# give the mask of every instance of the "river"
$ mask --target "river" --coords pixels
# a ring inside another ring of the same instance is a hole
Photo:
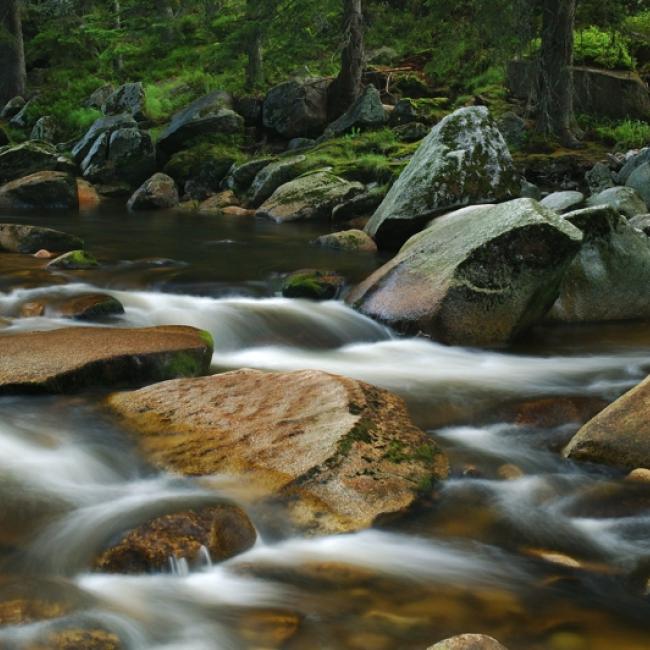
[[[0,254],[0,318],[15,316],[20,304],[45,292],[69,295],[100,289],[121,300],[126,313],[112,324],[127,327],[182,324],[209,330],[215,338],[214,372],[245,367],[282,370],[316,368],[353,377],[390,389],[406,399],[415,422],[436,439],[449,455],[453,474],[425,507],[391,527],[316,539],[290,537],[264,527],[268,515],[251,508],[246,488],[231,477],[214,477],[210,484],[155,471],[136,453],[130,436],[101,407],[105,392],[98,390],[69,397],[0,397],[0,605],[19,598],[57,602],[65,612],[52,620],[0,627],[0,648],[29,648],[34,639],[59,627],[98,627],[118,634],[124,648],[139,650],[259,650],[278,647],[293,650],[422,650],[446,636],[467,632],[489,633],[513,650],[640,650],[650,647],[650,600],[644,594],[645,566],[650,565],[650,484],[623,482],[623,475],[605,468],[582,466],[563,460],[559,451],[579,426],[579,421],[532,423],[513,416],[532,401],[569,397],[586,408],[610,401],[645,377],[650,369],[650,331],[642,324],[539,328],[507,350],[482,350],[446,347],[425,339],[402,338],[337,302],[314,303],[277,297],[281,274],[304,267],[332,268],[358,282],[379,264],[375,257],[313,248],[308,242],[324,231],[323,225],[277,225],[256,220],[175,213],[131,215],[111,204],[79,214],[3,214],[0,220],[46,225],[82,236],[103,265],[94,271],[43,274],[33,258]],[[104,575],[90,570],[96,552],[125,530],[154,516],[212,502],[216,496],[233,500],[248,510],[260,534],[256,547],[224,563],[171,561],[167,574],[132,576]],[[71,322],[41,317],[12,320],[2,333],[63,327]]]

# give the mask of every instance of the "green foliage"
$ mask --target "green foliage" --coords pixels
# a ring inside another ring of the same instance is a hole
[[[620,122],[598,122],[590,124],[590,130],[594,135],[598,139],[609,145],[615,145],[620,149],[628,149],[644,147],[650,145],[650,123],[644,121],[630,120],[625,120]]]
[[[606,32],[593,25],[584,30],[576,32],[574,40],[574,56],[576,64],[594,65],[610,69],[632,69],[634,64],[623,37],[618,32]]]

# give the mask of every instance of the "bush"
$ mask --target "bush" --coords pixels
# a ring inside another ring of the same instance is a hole
[[[606,121],[594,121],[593,118],[582,116],[579,120],[591,135],[608,145],[614,145],[620,149],[630,149],[639,148],[650,145],[650,123],[644,121],[630,120],[625,120],[620,122]]]
[[[633,69],[634,64],[622,34],[615,32],[606,32],[593,25],[587,29],[577,32],[574,37],[574,57],[576,64],[593,65],[610,69]]]

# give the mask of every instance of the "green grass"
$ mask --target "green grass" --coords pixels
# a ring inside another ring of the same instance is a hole
[[[639,148],[650,145],[650,122],[636,120],[610,121],[587,116],[579,116],[579,123],[586,131],[588,136],[610,146],[614,146],[618,149],[628,149]]]

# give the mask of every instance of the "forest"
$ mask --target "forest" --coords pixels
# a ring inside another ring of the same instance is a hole
[[[648,650],[650,633],[650,5],[641,0],[0,0],[0,650]]]

